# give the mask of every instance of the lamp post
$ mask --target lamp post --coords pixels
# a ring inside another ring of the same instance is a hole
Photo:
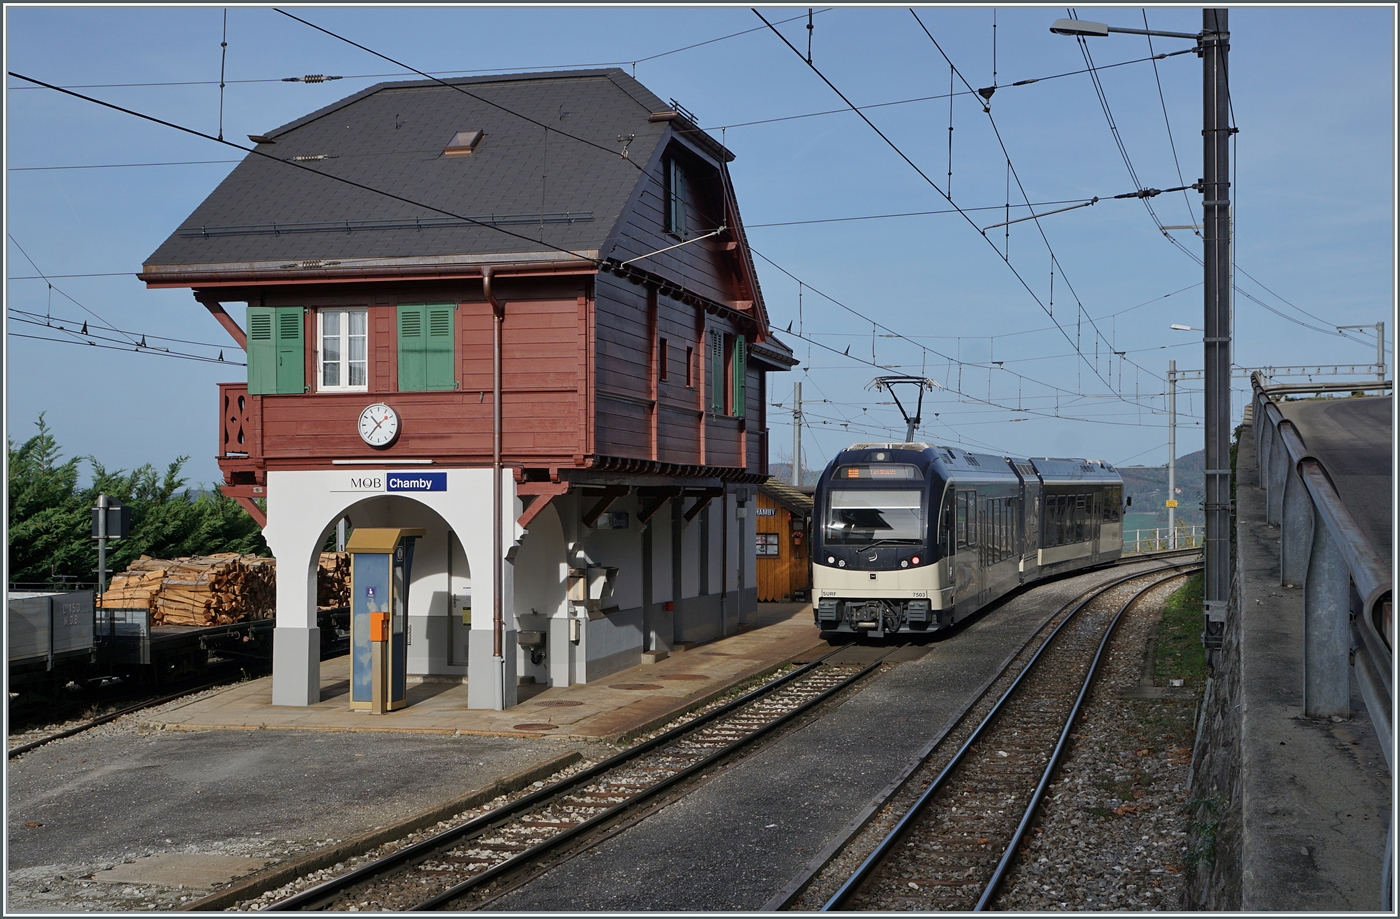
[[[1205,511],[1204,644],[1213,661],[1223,642],[1226,609],[1230,593],[1230,470],[1231,288],[1231,227],[1228,138],[1233,131],[1229,123],[1228,62],[1228,10],[1203,8],[1203,27],[1199,34],[1111,27],[1107,24],[1059,19],[1049,27],[1052,33],[1080,37],[1101,37],[1116,33],[1194,40],[1203,63],[1203,177],[1199,186],[1204,196],[1204,283]]]

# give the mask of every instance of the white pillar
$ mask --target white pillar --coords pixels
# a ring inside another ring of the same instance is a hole
[[[464,517],[470,514],[470,522],[458,531],[471,564],[473,613],[468,652],[468,708],[502,710],[516,706],[517,700],[517,627],[514,614],[514,560],[522,530],[515,524],[523,509],[516,495],[513,474],[509,468],[502,469],[502,552],[502,606],[503,612],[502,659],[493,656],[493,622],[490,613],[493,607],[492,548],[492,530],[490,516],[492,504],[491,468],[458,471],[462,486],[455,499]]]
[[[317,624],[316,589],[314,567],[319,555],[320,541],[330,520],[307,506],[300,479],[305,473],[269,472],[267,486],[267,525],[262,532],[278,564],[276,588],[276,626],[274,631],[272,704],[307,707],[320,701],[320,639]]]

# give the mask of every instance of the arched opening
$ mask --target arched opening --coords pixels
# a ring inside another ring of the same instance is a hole
[[[521,646],[517,663],[517,675],[527,687],[540,684],[566,686],[575,681],[570,666],[567,589],[568,563],[564,533],[556,505],[551,504],[530,522],[529,530],[512,562],[514,578],[514,606],[519,630],[523,634],[538,633],[543,645],[536,647],[528,646],[530,637]],[[521,698],[529,697],[530,690],[522,686]]]
[[[322,548],[335,535],[339,521],[345,518],[347,537],[356,527],[414,527],[426,530],[415,546],[407,612],[408,644],[407,672],[414,681],[428,680],[459,681],[467,675],[472,611],[470,561],[462,541],[445,518],[434,509],[413,498],[399,495],[377,495],[353,502],[325,525],[315,545]],[[314,558],[308,576],[315,578]]]

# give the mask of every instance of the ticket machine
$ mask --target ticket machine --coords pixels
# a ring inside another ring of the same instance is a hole
[[[404,707],[406,703],[407,650],[406,633],[407,610],[413,553],[416,539],[425,535],[424,529],[384,528],[355,528],[346,544],[346,551],[351,555],[351,709],[380,714]]]

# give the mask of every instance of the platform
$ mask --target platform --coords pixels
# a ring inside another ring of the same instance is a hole
[[[428,682],[410,683],[406,708],[379,716],[349,709],[349,656],[335,658],[321,664],[321,702],[308,707],[272,705],[272,677],[256,679],[160,712],[146,721],[167,730],[252,729],[312,731],[356,731],[454,734],[612,741],[646,731],[753,678],[795,659],[805,660],[828,649],[812,622],[810,604],[761,604],[753,622],[740,633],[683,651],[673,651],[663,660],[634,667],[592,683],[561,687],[520,686],[521,703],[505,711],[468,709],[466,683]]]
[[[1238,861],[1238,908],[1250,912],[1301,911],[1310,913],[1377,909],[1380,905],[1381,871],[1391,810],[1391,780],[1379,742],[1353,677],[1350,718],[1313,718],[1303,714],[1303,589],[1280,584],[1279,525],[1267,523],[1252,430],[1246,428],[1240,439],[1238,462],[1236,557],[1238,621],[1226,627],[1239,628],[1238,674],[1216,673],[1223,686],[1238,680],[1236,696],[1225,703],[1238,712],[1238,751],[1215,749],[1210,755],[1232,761],[1238,781],[1238,830],[1221,823],[1221,857]],[[1373,470],[1369,482],[1351,481],[1359,503],[1389,492],[1389,464]],[[1307,446],[1316,453],[1324,444],[1315,430]],[[1197,787],[1197,797],[1216,793],[1213,789]],[[1231,908],[1218,903],[1206,908]]]

